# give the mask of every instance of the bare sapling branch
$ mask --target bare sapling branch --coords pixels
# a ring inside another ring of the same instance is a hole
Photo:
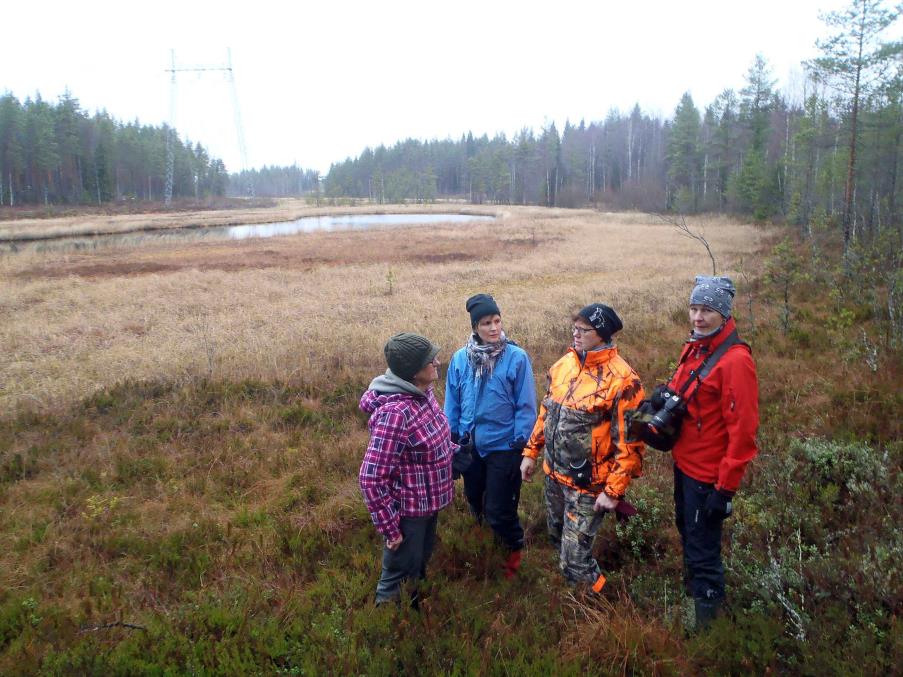
[[[682,214],[668,214],[656,213],[652,215],[662,222],[666,224],[674,227],[684,236],[699,242],[704,246],[712,264],[712,275],[717,275],[717,270],[716,261],[710,245],[702,232],[695,232],[691,230]]]
[[[113,622],[100,625],[84,627],[79,630],[79,634],[82,634],[90,632],[96,632],[119,627],[128,629],[145,631],[148,629],[144,626],[120,621]]]

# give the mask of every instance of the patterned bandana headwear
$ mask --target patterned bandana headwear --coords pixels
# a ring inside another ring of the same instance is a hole
[[[696,284],[690,296],[689,305],[703,305],[716,311],[726,319],[731,316],[732,304],[736,289],[731,279],[725,277],[697,275],[695,280]]]

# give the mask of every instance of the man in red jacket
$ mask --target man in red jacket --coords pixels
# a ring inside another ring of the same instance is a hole
[[[704,360],[727,341],[737,341],[727,349],[705,377],[690,385],[685,394],[687,409],[678,438],[673,448],[675,516],[683,548],[685,591],[695,599],[696,628],[704,628],[717,616],[724,596],[724,569],[721,557],[722,522],[732,513],[732,498],[739,486],[747,465],[757,453],[756,436],[759,418],[756,368],[749,347],[737,339],[735,322],[731,315],[735,287],[728,277],[698,276],[690,297],[689,314],[692,331],[681,355],[678,368],[668,385],[676,392],[699,370]]]

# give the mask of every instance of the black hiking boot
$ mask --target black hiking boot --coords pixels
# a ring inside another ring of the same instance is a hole
[[[695,629],[697,632],[706,630],[716,618],[719,614],[721,605],[721,600],[717,599],[701,599],[697,598],[695,601]]]

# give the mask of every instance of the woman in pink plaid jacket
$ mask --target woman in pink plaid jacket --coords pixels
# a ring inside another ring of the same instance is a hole
[[[400,584],[407,579],[415,582],[411,595],[412,606],[418,606],[416,581],[423,579],[435,542],[438,512],[453,500],[452,460],[458,446],[451,441],[448,421],[432,392],[433,383],[438,379],[438,347],[422,336],[403,332],[392,337],[384,347],[388,368],[384,374],[374,379],[360,400],[360,409],[369,415],[370,442],[360,469],[359,480],[364,499],[376,529],[384,539],[381,576],[376,589],[376,604],[400,600]]]

